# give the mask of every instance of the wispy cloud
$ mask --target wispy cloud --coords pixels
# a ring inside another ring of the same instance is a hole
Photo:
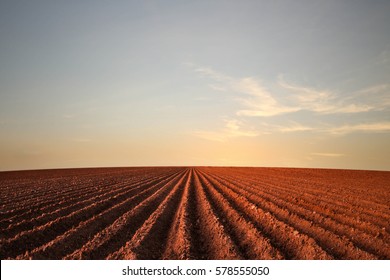
[[[257,116],[268,117],[287,113],[299,111],[301,109],[298,107],[291,107],[283,105],[277,100],[273,97],[271,93],[261,85],[259,81],[251,77],[239,79],[234,82],[234,88],[240,93],[248,96],[240,98],[241,103],[248,109],[239,110],[236,114],[240,116]]]
[[[328,157],[340,157],[345,156],[345,154],[337,153],[328,153],[314,152],[316,153],[311,153],[312,156]]]
[[[312,127],[301,124],[297,122],[291,122],[287,125],[283,126],[275,126],[275,129],[280,132],[296,132],[311,131],[316,130]]]
[[[331,128],[324,130],[332,134],[347,134],[355,132],[372,133],[381,133],[390,132],[390,122],[378,122],[376,123],[366,123],[350,125],[345,125]]]
[[[363,101],[367,104],[371,104],[377,111],[385,110],[390,108],[390,84],[384,83],[386,84],[380,84],[365,88],[362,89],[355,92],[350,98],[346,99],[346,102],[349,102],[350,100],[355,98]]]
[[[224,142],[231,138],[242,137],[256,137],[260,133],[250,128],[243,128],[244,124],[240,121],[235,119],[224,119],[224,125],[223,129],[216,131],[212,131],[198,130],[191,132],[191,134],[201,138],[213,141]]]
[[[294,103],[300,106],[300,110],[305,110],[323,114],[348,113],[352,113],[367,112],[375,109],[375,106],[372,105],[359,103],[356,99],[356,96],[350,96],[346,99],[339,96],[335,93],[328,90],[320,90],[308,87],[300,86],[290,83],[285,81],[282,76],[279,76],[279,86],[291,92],[293,94],[289,97],[294,101]]]
[[[379,93],[386,92],[388,93],[390,90],[390,84],[379,84],[366,88],[362,89],[357,92],[357,94],[375,94]]]
[[[210,68],[206,67],[197,67],[196,69],[195,67],[195,72],[197,72],[209,77],[215,80],[216,81],[227,81],[232,80],[232,78],[228,76],[218,72]]]
[[[235,115],[242,116],[259,116],[268,117],[297,111],[301,109],[297,107],[290,107],[282,105],[279,101],[274,98],[271,92],[266,89],[258,80],[252,77],[234,78],[218,72],[210,68],[201,67],[195,69],[195,72],[199,73],[213,80],[213,84],[210,84],[210,88],[217,91],[229,91],[239,94],[237,99],[244,107],[244,109],[238,110]]]
[[[197,131],[192,134],[207,139],[217,141],[225,141],[230,138],[241,136],[255,136],[259,134],[280,133],[311,132],[341,135],[358,132],[381,133],[390,131],[390,122],[384,121],[368,123],[362,121],[361,113],[386,111],[390,111],[390,84],[386,83],[375,85],[351,92],[340,92],[333,90],[313,88],[286,81],[281,74],[271,88],[267,88],[262,81],[254,77],[244,77],[238,78],[229,76],[206,67],[198,67],[191,65],[194,71],[201,74],[211,80],[210,88],[216,91],[229,93],[237,102],[237,108],[231,113],[241,120],[234,120],[226,121],[223,129],[216,131]],[[279,121],[272,123],[273,117],[300,112],[301,111],[311,112],[313,119],[308,118],[299,122],[295,121],[291,118],[283,124]],[[327,116],[337,114],[352,114],[356,117],[349,119],[351,123],[342,125],[333,122],[328,124],[323,118]],[[265,122],[257,122],[256,129],[243,130],[243,121],[254,117],[262,117]]]
[[[357,132],[366,133],[383,133],[390,132],[390,122],[361,123],[337,126],[333,125],[333,126],[322,123],[315,126],[309,126],[296,122],[291,121],[284,125],[277,125],[261,124],[264,126],[270,131],[286,133],[293,132],[300,132],[307,131],[337,135],[344,135],[353,133]]]
[[[351,114],[388,109],[390,105],[390,98],[388,94],[383,94],[389,92],[389,84],[384,84],[378,85],[349,94],[346,97],[330,90],[318,89],[299,85],[286,81],[282,75],[278,76],[277,88],[272,91],[266,88],[260,80],[253,77],[234,78],[206,67],[200,67],[193,70],[211,79],[213,83],[209,85],[213,90],[220,91],[231,92],[236,94],[238,100],[243,108],[239,109],[235,112],[237,116],[258,117],[271,117],[305,110],[320,114]],[[278,98],[276,91],[287,91],[288,94]],[[371,98],[361,98],[362,94]]]

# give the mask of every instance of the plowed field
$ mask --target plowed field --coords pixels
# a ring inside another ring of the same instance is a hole
[[[390,172],[341,170],[276,168],[182,167],[142,167],[136,168],[109,168],[0,172],[0,259],[390,259]]]

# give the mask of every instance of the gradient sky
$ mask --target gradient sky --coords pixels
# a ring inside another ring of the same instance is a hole
[[[390,170],[390,1],[331,1],[91,1],[10,1],[0,1],[0,170],[95,166],[192,165],[223,165],[313,167]]]

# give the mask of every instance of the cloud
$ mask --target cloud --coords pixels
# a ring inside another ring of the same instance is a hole
[[[285,106],[281,104],[272,96],[272,94],[261,85],[260,82],[251,77],[239,79],[233,83],[233,89],[240,93],[250,97],[244,97],[240,98],[241,103],[248,109],[239,110],[236,114],[240,116],[260,116],[267,117],[274,116],[287,113],[299,111],[301,109],[297,107],[291,107]]]
[[[363,123],[363,113],[372,112],[385,112],[390,110],[390,84],[386,83],[379,84],[349,92],[315,88],[286,81],[283,76],[279,75],[275,84],[268,88],[260,79],[253,77],[231,77],[207,67],[190,66],[194,71],[211,80],[209,84],[210,88],[219,92],[226,93],[229,97],[233,96],[238,105],[231,113],[240,119],[241,123],[226,122],[224,128],[218,131],[197,131],[193,133],[202,138],[217,141],[225,141],[230,138],[241,136],[251,136],[260,134],[268,134],[276,132],[282,133],[309,132],[343,135],[357,132],[366,133],[381,133],[390,131],[390,122],[382,121],[374,123]],[[326,122],[325,116],[351,114],[355,116],[350,118],[350,124],[341,125],[336,123],[331,124]],[[256,130],[243,130],[243,121],[256,117],[260,117],[268,122],[256,123]],[[314,118],[306,117],[303,121],[301,116],[296,116],[292,114],[303,111],[311,114]],[[291,114],[285,123],[280,123],[281,118],[277,119],[273,117]],[[299,117],[302,123],[292,121],[294,117]]]
[[[390,84],[380,84],[359,90],[351,97],[347,100],[345,101],[349,101],[350,99],[357,98],[363,101],[367,104],[371,104],[375,109],[377,111],[385,110],[390,108]]]
[[[237,97],[236,99],[242,107],[235,112],[236,116],[255,117],[271,117],[305,110],[320,114],[353,114],[378,110],[383,110],[389,107],[390,103],[390,99],[388,94],[383,94],[383,92],[389,93],[389,86],[387,84],[374,86],[370,88],[350,94],[345,98],[336,93],[329,90],[325,90],[302,86],[287,81],[279,74],[277,85],[272,91],[266,88],[261,81],[253,77],[247,77],[239,78],[231,77],[207,67],[198,67],[193,70],[207,77],[214,82],[209,86],[214,90],[235,93]],[[287,91],[287,95],[276,97],[279,92]],[[362,98],[361,95],[369,95],[371,98]]]
[[[212,84],[210,84],[209,87],[214,90],[217,91],[226,91],[226,88],[223,87],[218,85]]]
[[[357,94],[375,94],[383,92],[389,92],[390,90],[390,84],[379,84],[366,88],[362,89],[357,92]]]
[[[242,129],[243,124],[241,121],[233,119],[234,120],[226,120],[225,123],[225,131],[233,137],[239,136],[243,136],[252,137],[259,135],[257,134],[259,133],[253,130],[246,129]]]
[[[214,83],[210,85],[210,88],[217,91],[228,91],[236,93],[238,96],[237,100],[243,105],[245,109],[238,110],[235,115],[242,116],[259,116],[268,117],[297,111],[301,108],[284,106],[273,97],[271,92],[264,88],[259,81],[252,77],[236,78],[231,77],[218,72],[210,68],[205,67],[195,68],[195,72],[199,73],[213,80]]]
[[[218,131],[209,131],[199,130],[191,132],[191,134],[200,138],[213,141],[224,142],[231,138],[242,137],[256,137],[260,133],[252,129],[247,129],[243,128],[244,124],[240,121],[235,119],[224,119],[224,128]]]
[[[216,81],[228,81],[232,79],[232,78],[216,71],[210,68],[206,67],[197,67],[199,68],[195,68],[195,72],[197,72],[210,78],[211,78]]]
[[[355,132],[377,133],[381,133],[390,132],[390,122],[378,122],[376,123],[366,123],[350,125],[346,125],[327,129],[326,131],[332,134],[347,134]]]
[[[282,132],[295,132],[310,131],[314,130],[314,128],[309,126],[306,126],[296,122],[291,122],[289,126],[276,126],[277,131]]]
[[[312,156],[328,157],[340,157],[345,156],[345,154],[335,153],[321,153],[317,152],[315,153],[311,153]]]
[[[330,126],[323,123],[319,124],[315,127],[311,126],[307,126],[297,122],[290,121],[287,125],[275,125],[261,124],[264,126],[270,131],[282,132],[283,133],[297,132],[310,131],[320,133],[324,133],[338,135],[344,135],[357,132],[366,133],[383,133],[390,132],[390,122],[363,123],[352,124],[339,126]]]
[[[304,125],[297,122],[290,121],[287,125],[271,125],[267,123],[260,123],[261,129],[243,129],[243,121],[233,120],[225,120],[224,128],[217,131],[211,131],[197,130],[190,133],[193,135],[208,140],[220,142],[226,142],[228,139],[238,137],[254,137],[262,134],[263,135],[270,134],[276,132],[283,133],[306,132],[324,133],[334,135],[345,135],[358,132],[363,133],[386,133],[390,132],[390,122],[364,123],[331,127],[326,127],[326,123],[316,127]],[[328,153],[314,153],[311,155],[324,156],[336,156],[336,154]]]
[[[301,110],[305,110],[323,114],[348,113],[354,113],[367,112],[375,109],[375,106],[366,104],[362,104],[358,102],[356,96],[349,97],[345,99],[341,98],[337,94],[327,90],[319,90],[307,87],[300,86],[286,82],[280,75],[278,84],[283,88],[286,89],[292,93],[290,97],[295,102],[293,103],[299,104]]]

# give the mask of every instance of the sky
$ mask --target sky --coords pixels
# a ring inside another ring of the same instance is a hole
[[[150,1],[38,1],[7,0],[0,3],[0,170],[11,170],[102,166],[165,166],[170,165],[265,166],[390,170],[390,1],[331,0],[283,1]]]

